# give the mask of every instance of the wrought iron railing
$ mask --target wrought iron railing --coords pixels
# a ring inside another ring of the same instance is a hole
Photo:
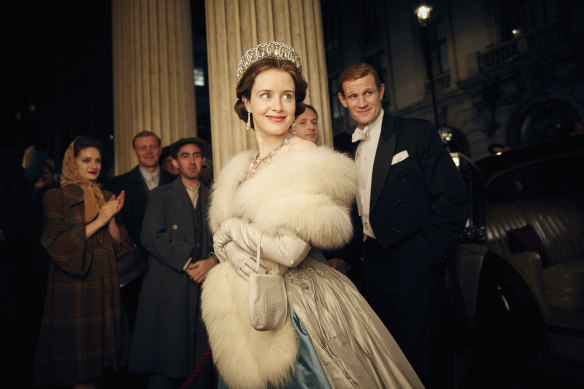
[[[563,22],[543,27],[512,39],[512,40],[502,43],[486,51],[477,53],[479,68],[480,72],[486,72],[503,65],[512,62],[518,58],[566,41],[573,36],[572,26],[568,20]]]

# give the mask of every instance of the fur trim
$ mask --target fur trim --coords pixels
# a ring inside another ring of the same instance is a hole
[[[224,219],[235,216],[244,218],[253,222],[263,231],[272,235],[284,230],[292,230],[300,237],[317,247],[327,249],[338,247],[348,242],[353,232],[350,216],[350,205],[355,196],[357,188],[357,174],[355,164],[349,157],[327,148],[322,147],[313,149],[294,151],[273,162],[271,166],[260,171],[252,178],[242,183],[247,173],[248,165],[255,152],[244,152],[234,157],[225,167],[214,186],[210,210],[210,225],[214,232]]]
[[[257,331],[249,324],[248,307],[248,284],[235,272],[230,264],[226,262],[215,266],[208,274],[202,288],[201,307],[213,354],[213,358],[221,376],[231,389],[259,389],[283,384],[293,373],[298,352],[298,345],[294,327],[289,319],[283,327],[276,331]]]
[[[222,222],[233,215],[231,211],[231,204],[239,186],[245,179],[249,166],[250,162],[258,151],[246,151],[232,157],[221,170],[219,175],[215,179],[211,190],[209,210],[209,226],[213,234],[218,230]]]

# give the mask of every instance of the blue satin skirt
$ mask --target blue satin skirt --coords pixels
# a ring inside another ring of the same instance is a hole
[[[331,389],[330,385],[310,339],[308,332],[290,305],[289,304],[290,318],[295,328],[299,344],[299,353],[294,373],[290,380],[285,384],[277,387],[270,387],[270,389]],[[218,389],[229,389],[220,376]]]

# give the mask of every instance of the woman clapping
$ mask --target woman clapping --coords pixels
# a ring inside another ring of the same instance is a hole
[[[117,256],[130,248],[130,242],[126,230],[115,218],[124,205],[124,191],[117,196],[101,190],[97,180],[101,170],[102,144],[94,138],[83,136],[74,140],[67,149],[64,156],[60,188],[49,190],[44,197],[44,222],[41,241],[50,256],[47,292],[38,344],[34,362],[33,385],[70,385],[74,388],[94,388],[98,386],[104,368],[111,367],[116,369],[127,361],[128,327],[121,305],[116,260]]]

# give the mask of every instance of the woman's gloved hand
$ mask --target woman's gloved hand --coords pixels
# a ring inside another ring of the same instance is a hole
[[[260,257],[289,267],[293,267],[299,264],[306,256],[311,246],[292,232],[286,232],[273,236],[264,233],[253,224],[241,218],[231,218],[224,221],[214,237],[215,250],[217,253],[217,246],[224,246],[228,241],[233,241],[245,251],[249,253],[252,257],[256,256],[258,245],[260,246]]]
[[[260,261],[259,272],[257,269],[257,262],[254,256],[242,248],[234,241],[231,241],[219,248],[215,245],[215,253],[222,262],[229,261],[234,268],[241,277],[246,280],[253,274],[263,274],[268,273],[267,269],[261,264],[261,259]]]

